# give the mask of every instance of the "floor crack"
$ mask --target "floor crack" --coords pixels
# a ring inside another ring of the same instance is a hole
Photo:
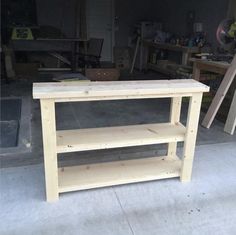
[[[74,110],[74,108],[72,104],[70,104],[70,107],[72,111],[72,113],[78,126],[80,127],[78,128],[81,128],[81,124]]]
[[[135,234],[131,225],[125,211],[117,194],[114,188],[112,186],[113,191],[120,206],[125,218],[132,233],[132,235],[136,235]]]

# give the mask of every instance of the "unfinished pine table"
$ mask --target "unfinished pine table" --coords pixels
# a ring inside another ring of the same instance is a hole
[[[80,83],[76,82],[66,83],[34,83],[33,88],[33,99],[40,99],[43,137],[45,177],[46,185],[46,195],[47,201],[53,201],[58,199],[59,193],[115,185],[169,178],[176,177],[180,177],[181,181],[190,181],[193,161],[199,116],[202,97],[203,92],[209,91],[208,87],[194,80],[164,80],[160,81],[133,81],[101,82],[90,82]],[[172,99],[169,122],[162,123],[96,128],[72,130],[56,130],[55,107],[55,103],[62,102],[77,102],[111,100],[140,99],[153,98],[167,98],[168,96]],[[143,159],[118,161],[112,162],[58,168],[58,162],[57,153],[63,153],[103,149],[108,149],[122,147],[160,144],[163,143],[168,143],[168,151],[165,157],[151,157]],[[187,122],[186,126],[180,123],[180,117],[182,97],[190,97]],[[184,141],[183,157],[179,158],[176,154],[177,142]]]

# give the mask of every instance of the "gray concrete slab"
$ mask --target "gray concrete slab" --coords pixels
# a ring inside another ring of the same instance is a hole
[[[70,235],[79,234],[83,235],[100,234],[131,235],[132,233],[128,223],[125,218],[112,188],[108,188],[100,190],[85,191],[77,193],[64,194],[57,203],[46,203],[45,200],[43,169],[42,165],[36,165],[32,166],[24,167],[1,169],[1,192],[0,203],[1,207],[0,214],[0,235],[17,235],[21,234],[28,235]]]
[[[18,138],[18,131],[19,125],[18,121],[14,120],[10,120],[12,121],[0,121],[0,131],[1,129],[0,138],[0,151],[1,153],[1,149],[4,148],[16,147],[17,146]]]
[[[6,113],[5,119],[13,118],[11,119],[14,120],[18,120],[17,122],[18,126],[16,130],[17,134],[15,137],[16,139],[17,146],[11,146],[0,148],[0,162],[1,160],[1,156],[5,156],[8,158],[12,157],[10,156],[18,155],[22,154],[22,155],[31,153],[31,116],[32,118],[31,111],[31,104],[32,100],[30,96],[28,95],[22,94],[22,96],[17,96],[13,95],[13,96],[10,95],[4,98],[1,98],[1,100],[10,100],[8,101],[20,100],[19,105],[21,105],[21,107],[17,107],[17,105],[12,102],[8,103],[9,107]],[[14,111],[10,109],[12,109],[17,109]],[[9,117],[13,115],[14,117]]]
[[[235,171],[236,165],[236,143],[231,143],[218,144],[197,146],[193,172],[192,182],[183,184],[177,179],[172,179],[126,185],[121,186],[62,194],[59,201],[55,203],[46,203],[45,201],[43,165],[38,165],[1,169],[0,186],[1,190],[0,205],[0,235],[36,234],[89,235],[97,234],[108,235],[113,234],[126,235],[154,235],[159,234],[172,235],[206,235],[210,234],[223,235],[236,235],[236,175]]]
[[[176,179],[159,181],[142,184],[128,185],[121,187],[115,187],[114,189],[119,198],[127,218],[135,235],[142,235],[146,234],[151,235],[161,234],[170,235],[174,234],[183,235],[205,235],[209,234],[230,235],[236,234],[236,175],[235,171],[236,163],[236,143],[227,143],[229,144],[209,145],[199,146],[197,147],[193,170],[193,175],[191,183],[182,184]]]

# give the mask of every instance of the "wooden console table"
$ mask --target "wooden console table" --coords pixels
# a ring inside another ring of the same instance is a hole
[[[53,201],[58,199],[59,193],[115,185],[161,179],[175,177],[180,177],[181,181],[190,181],[193,161],[199,116],[202,97],[202,93],[209,91],[208,87],[194,80],[163,80],[161,81],[89,82],[81,83],[76,82],[64,83],[35,83],[33,86],[33,95],[34,99],[40,99],[43,137],[45,174],[46,186],[46,193],[47,201]],[[106,100],[142,99],[147,98],[163,98],[170,97],[172,100],[170,115],[170,121],[167,123],[124,126],[70,130],[56,130],[55,107],[55,102],[76,102]],[[159,144],[162,143],[168,143],[168,152],[166,156],[160,157],[152,157],[143,159],[119,161],[86,165],[58,168],[58,163],[57,154],[62,153],[133,146]],[[190,102],[186,127],[180,123],[180,114],[182,97],[190,97]],[[179,158],[176,154],[177,142],[184,141],[183,157]]]

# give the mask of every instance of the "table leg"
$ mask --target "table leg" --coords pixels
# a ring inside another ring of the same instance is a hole
[[[183,65],[187,66],[188,62],[189,54],[187,52],[183,52],[182,55],[182,65]]]
[[[144,46],[144,44],[145,43],[141,42],[141,48],[143,56],[142,59],[140,56],[140,66],[141,70],[147,70],[148,68],[149,55],[150,49],[149,51],[149,46]]]
[[[138,41],[137,43],[138,45],[138,42],[140,42],[139,45],[140,43],[140,57],[139,64],[140,62],[139,69],[141,72],[145,66],[143,66],[143,58],[146,63],[146,58],[144,58],[143,51],[144,51],[143,42],[140,37],[138,37]],[[137,56],[138,47],[139,46],[137,46],[136,54]],[[141,42],[140,41],[141,40]]]
[[[182,164],[181,177],[181,181],[183,182],[187,182],[191,180],[192,168],[192,163],[193,165],[195,147],[199,120],[200,112],[202,97],[202,93],[195,93],[190,99],[190,101],[188,111],[188,118],[186,128],[186,132],[184,144],[183,155]]]
[[[182,97],[174,97],[172,98],[171,99],[170,119],[170,123],[172,124],[175,124],[179,122],[180,121],[181,107],[182,101]],[[172,143],[168,143],[168,146],[167,159],[172,159],[176,157],[177,143],[178,142],[170,142]]]
[[[88,45],[87,41],[84,41],[84,54],[87,55],[88,53]],[[85,62],[84,68],[86,69],[87,68],[87,64]],[[79,49],[80,51],[80,48]]]
[[[198,67],[196,63],[197,62],[194,62],[193,69],[193,79],[197,81],[200,81],[200,77],[201,71]]]
[[[43,137],[44,159],[45,178],[46,188],[46,195],[47,201],[54,201],[58,199],[58,168],[57,163],[56,140],[56,135],[55,112],[55,105],[54,100],[48,99],[42,99],[41,101],[40,99],[41,108],[42,130]]]
[[[76,72],[77,62],[77,54],[76,56],[77,50],[77,42],[75,41],[76,42],[72,42],[72,46],[71,57],[71,68],[73,72]]]

